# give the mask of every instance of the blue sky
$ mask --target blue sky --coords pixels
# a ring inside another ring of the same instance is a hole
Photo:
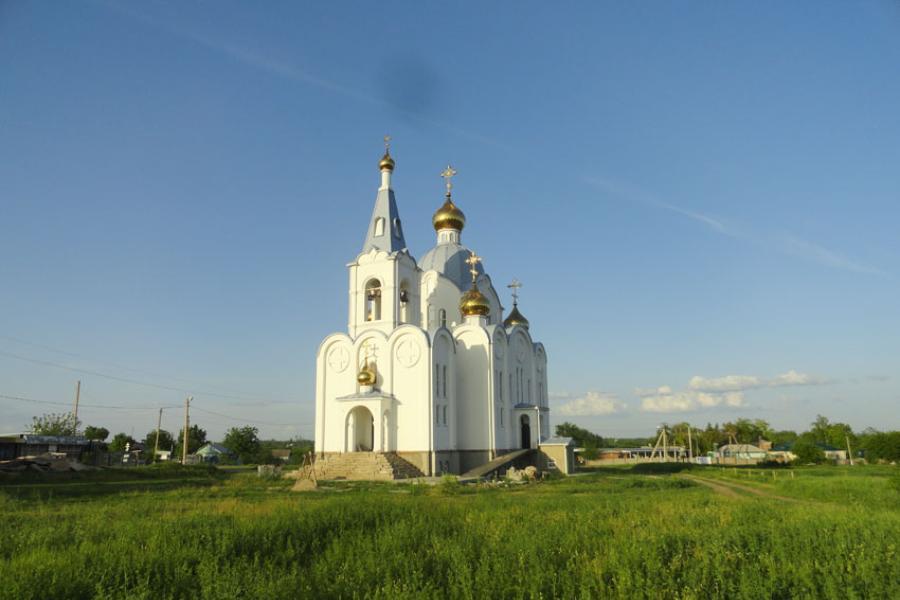
[[[155,425],[156,406],[177,407],[194,391],[196,421],[216,438],[228,427],[252,420],[265,436],[312,435],[315,347],[326,334],[346,327],[346,269],[361,245],[376,192],[382,135],[393,135],[394,185],[411,253],[420,257],[435,242],[429,216],[442,201],[441,169],[450,161],[458,170],[454,196],[469,218],[463,241],[479,252],[496,283],[522,279],[521,308],[548,349],[555,421],[571,420],[605,435],[648,435],[660,421],[720,422],[741,417],[764,418],[781,428],[804,428],[818,413],[862,427],[900,428],[900,242],[900,9],[896,3],[569,3],[565,9],[543,3],[358,3],[102,2],[0,3],[0,252],[0,400],[0,430],[20,430],[34,414],[67,409],[76,378],[83,381],[83,421],[142,436]],[[163,428],[178,430],[180,411],[165,410]]]

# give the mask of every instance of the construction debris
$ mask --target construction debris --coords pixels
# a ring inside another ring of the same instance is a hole
[[[48,455],[42,455],[40,456],[27,456],[5,461],[0,461],[0,473],[4,473],[15,474],[27,471],[42,473],[55,472],[66,472],[92,470],[97,470],[97,467],[88,466],[64,457]]]

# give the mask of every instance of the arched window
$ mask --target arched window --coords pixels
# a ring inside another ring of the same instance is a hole
[[[446,426],[447,424],[447,405],[443,405],[442,410],[443,421],[443,425]]]
[[[380,280],[372,279],[365,286],[366,311],[365,313],[366,321],[376,321],[381,319],[381,301],[382,293]]]
[[[447,367],[445,364],[442,368],[442,394],[441,394],[443,398],[447,398]]]
[[[405,280],[401,282],[399,293],[400,313],[400,321],[404,323],[409,322],[409,286],[408,282]]]
[[[440,309],[439,312],[439,322],[441,327],[446,327],[447,323],[447,317],[446,310],[444,309]]]
[[[378,217],[375,222],[374,229],[374,236],[380,236],[384,235],[385,223],[385,219],[382,217]]]
[[[402,233],[401,222],[399,218],[395,218],[393,221],[394,227],[394,237],[398,238],[398,239],[402,238]]]

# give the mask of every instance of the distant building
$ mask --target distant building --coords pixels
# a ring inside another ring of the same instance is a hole
[[[235,453],[220,444],[214,443],[208,443],[198,449],[195,454],[202,462],[215,464],[221,462],[237,458]]]
[[[290,460],[291,454],[291,449],[273,449],[271,452],[272,457],[280,462],[286,463]]]
[[[36,456],[46,454],[64,454],[67,459],[79,460],[85,451],[91,448],[91,441],[82,436],[50,436],[27,433],[13,433],[9,434],[0,434],[0,460],[9,460],[26,456]]]
[[[767,452],[757,446],[750,444],[728,444],[721,446],[716,452],[719,462],[738,464],[754,464],[765,460],[767,456]]]

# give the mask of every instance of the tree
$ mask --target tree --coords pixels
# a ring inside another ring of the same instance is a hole
[[[817,464],[823,462],[825,458],[824,451],[816,445],[816,441],[806,434],[798,439],[791,450],[796,457],[797,461],[802,464],[816,463]]]
[[[881,432],[871,429],[867,429],[859,438],[859,448],[864,451],[864,456],[867,461],[873,463],[882,461],[889,462],[893,462],[900,461],[900,431]]]
[[[818,415],[816,419],[811,425],[810,433],[815,441],[820,443],[829,445],[838,448],[844,448],[848,438],[852,443],[856,443],[856,437],[849,425],[844,423],[832,423],[826,416]]]
[[[206,443],[206,431],[195,424],[190,426],[188,437],[188,454],[191,454],[195,452]],[[184,430],[183,427],[179,432],[179,433],[176,443],[176,455],[181,458],[182,448],[183,450]]]
[[[108,429],[101,427],[90,426],[86,426],[84,430],[84,435],[88,440],[99,441],[105,441],[109,434],[110,433]]]
[[[171,433],[165,430],[159,429],[158,449],[169,450],[175,446],[175,440]],[[151,453],[156,446],[156,430],[154,429],[146,435],[143,441],[144,445]]]
[[[260,462],[261,456],[261,445],[258,436],[258,428],[250,426],[239,427],[241,428],[233,427],[227,432],[223,441],[223,445],[237,455],[240,461],[245,464]]]
[[[108,448],[110,452],[124,452],[126,448],[126,444],[133,445],[137,442],[130,435],[123,433],[117,433],[109,444]]]
[[[770,440],[775,446],[783,444],[791,444],[798,439],[798,435],[795,431],[788,430],[779,431],[773,432]]]
[[[556,435],[563,437],[571,437],[579,447],[588,447],[599,448],[604,446],[604,441],[602,437],[567,421],[556,426]]]
[[[38,417],[34,417],[31,425],[30,432],[37,435],[60,436],[72,436],[77,435],[77,431],[80,421],[76,419],[73,413],[51,413]]]

